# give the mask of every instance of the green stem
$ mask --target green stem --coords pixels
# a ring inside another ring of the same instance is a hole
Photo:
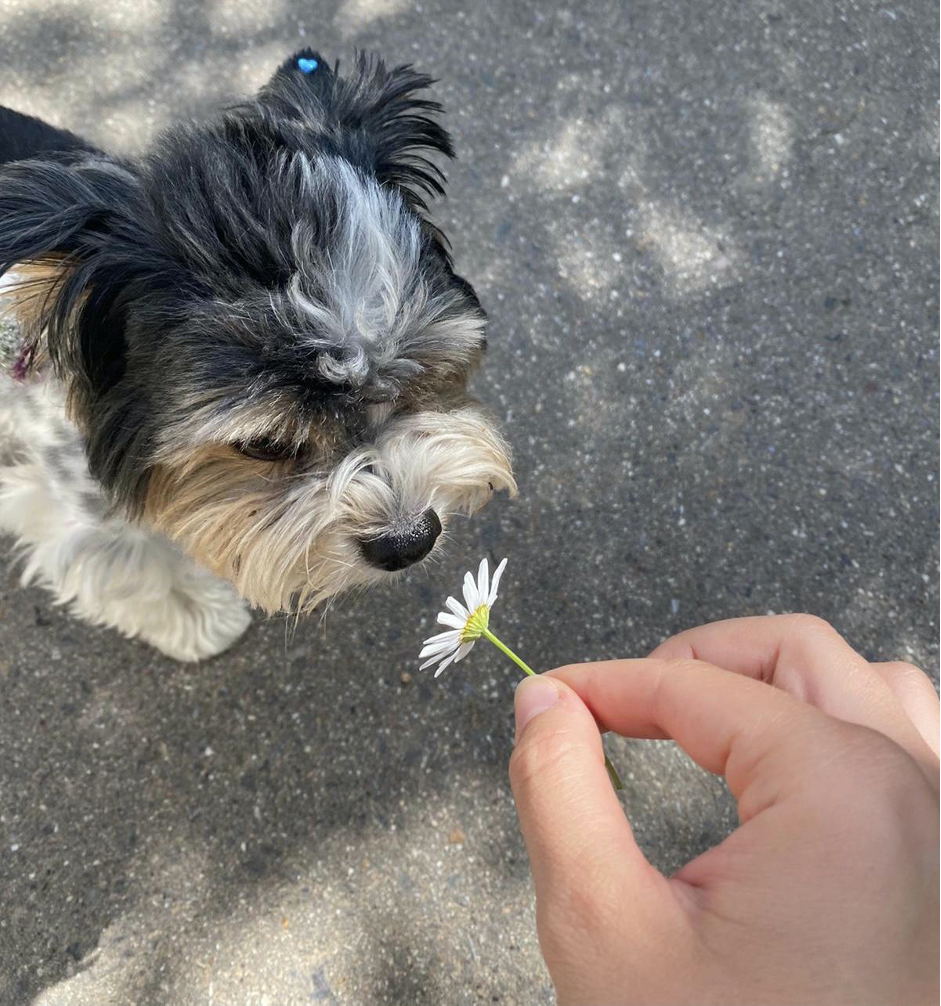
[[[500,640],[488,629],[483,629],[481,634],[508,657],[528,676],[536,676],[535,672],[516,654]],[[623,790],[623,785],[615,768],[607,756],[605,755],[604,763],[612,784],[615,790]]]
[[[527,676],[536,676],[535,672],[517,655],[503,643],[488,629],[484,629],[481,634],[513,661]]]
[[[604,764],[614,789],[619,791],[623,789],[623,785],[619,776],[613,764],[605,753]]]

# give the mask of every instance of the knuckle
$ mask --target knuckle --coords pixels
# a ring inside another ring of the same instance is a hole
[[[669,691],[669,684],[676,679],[693,678],[702,679],[703,675],[715,670],[716,665],[693,656],[678,655],[668,657],[662,660],[661,673],[656,677],[653,693],[651,700],[654,708],[658,708],[661,700]]]
[[[839,740],[849,764],[855,766],[856,773],[866,782],[858,791],[868,799],[873,797],[886,798],[896,795],[909,783],[921,779],[921,774],[912,756],[894,741],[877,730],[855,724],[846,723],[840,726]],[[838,761],[835,754],[833,765],[841,771],[846,767]]]
[[[842,639],[840,635],[830,622],[820,616],[810,613],[798,613],[793,615],[784,616],[790,620],[794,630],[802,634],[813,635]]]
[[[867,806],[871,807],[873,799],[881,809],[880,813],[867,815],[867,833],[874,842],[897,840],[912,832],[923,832],[930,822],[937,823],[937,784],[928,779],[910,754],[886,738],[879,737],[873,741],[864,789],[869,799]]]
[[[671,675],[677,675],[694,673],[703,667],[705,662],[698,660],[691,656],[671,656],[663,659],[663,668],[665,673]]]
[[[929,676],[920,667],[905,661],[893,661],[883,664],[883,669],[886,675],[904,684],[920,688],[926,691],[930,689],[934,694],[934,686]]]

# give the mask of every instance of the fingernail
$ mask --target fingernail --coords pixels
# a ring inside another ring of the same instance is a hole
[[[516,736],[517,740],[529,721],[555,704],[561,695],[553,679],[539,675],[525,678],[516,688],[515,699]]]

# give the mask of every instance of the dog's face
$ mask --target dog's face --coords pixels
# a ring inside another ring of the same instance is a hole
[[[313,52],[289,60],[254,100],[203,126],[173,130],[139,163],[93,155],[22,163],[0,171],[0,265],[23,275],[17,302],[42,334],[55,371],[68,387],[73,417],[84,432],[91,470],[121,506],[161,531],[265,610],[305,610],[344,588],[376,581],[427,556],[452,514],[479,509],[495,489],[515,490],[505,445],[486,413],[467,395],[466,384],[484,349],[485,317],[471,287],[453,272],[441,233],[427,221],[422,196],[441,192],[441,174],[424,155],[450,152],[450,140],[428,114],[438,107],[413,95],[431,82],[405,67],[393,71],[361,58],[350,78],[340,78]]]

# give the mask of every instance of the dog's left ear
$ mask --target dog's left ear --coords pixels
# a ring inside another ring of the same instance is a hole
[[[124,319],[127,299],[137,274],[154,267],[137,240],[140,220],[145,211],[138,198],[138,181],[128,168],[101,155],[79,152],[21,161],[4,166],[0,172],[0,275],[14,271],[11,299],[31,338],[44,332],[45,347],[59,376],[67,379],[74,394],[86,405],[119,380],[124,368]]]
[[[426,210],[425,198],[444,194],[445,175],[428,155],[455,156],[450,135],[433,117],[444,111],[438,102],[418,96],[435,82],[433,78],[415,71],[409,64],[389,69],[380,58],[359,52],[351,75],[340,77],[335,66],[331,68],[319,53],[305,48],[285,62],[259,94],[259,101],[282,117],[299,122],[316,133],[320,150],[332,151],[374,174],[380,182],[398,187],[412,208]]]

